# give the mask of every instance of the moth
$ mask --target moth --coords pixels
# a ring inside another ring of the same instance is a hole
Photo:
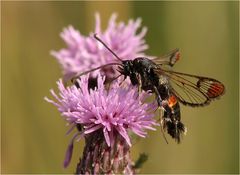
[[[180,103],[187,106],[196,107],[208,105],[210,102],[224,94],[225,88],[223,84],[219,81],[215,79],[207,77],[172,71],[165,68],[167,66],[172,67],[179,60],[180,56],[179,49],[175,49],[165,55],[153,59],[149,59],[144,57],[138,57],[131,60],[123,60],[119,58],[95,33],[94,38],[104,46],[116,58],[117,62],[104,65],[95,68],[79,74],[76,77],[89,73],[96,70],[115,65],[118,66],[118,71],[120,74],[117,78],[124,75],[124,79],[129,78],[132,84],[138,86],[139,89],[151,93],[155,94],[156,100],[158,104],[159,108],[162,108],[163,114],[160,120],[161,128],[169,134],[178,143],[180,143],[180,139],[182,134],[186,132],[186,128],[182,122],[181,123]],[[167,141],[165,137],[164,135],[165,140]]]

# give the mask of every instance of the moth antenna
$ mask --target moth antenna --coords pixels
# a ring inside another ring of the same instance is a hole
[[[99,38],[98,37],[96,33],[94,35],[94,38],[100,42],[101,43],[102,43],[105,48],[109,50],[107,51],[109,51],[116,57],[114,58],[118,58],[116,59],[122,62],[122,59],[119,58],[107,45]]]
[[[84,75],[97,70],[100,69],[104,68],[104,67],[117,65],[121,66],[121,64],[119,63],[110,63],[108,64],[107,64],[100,66],[97,67],[84,72],[78,74],[74,76],[71,80],[72,83],[76,82],[77,79],[83,75]]]
[[[119,63],[111,63],[107,64],[94,68],[84,72],[77,74],[74,78],[73,76],[72,81],[74,81],[81,76],[86,74],[97,70],[105,67],[113,65],[117,65],[121,66],[121,64]]]

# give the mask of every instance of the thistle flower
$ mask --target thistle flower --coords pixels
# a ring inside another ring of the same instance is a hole
[[[64,78],[66,80],[72,77],[79,72],[83,72],[96,67],[109,63],[116,62],[116,60],[112,54],[100,43],[96,41],[93,37],[88,37],[84,36],[72,26],[68,26],[70,27],[65,28],[61,34],[62,39],[64,40],[67,45],[67,48],[64,48],[58,51],[52,51],[51,53],[59,62],[62,66],[63,70]],[[99,14],[95,15],[96,20],[96,24],[94,33],[97,33],[100,38],[122,59],[133,59],[140,56],[144,56],[143,51],[148,48],[143,38],[145,35],[147,30],[144,26],[141,31],[137,35],[137,31],[140,27],[141,23],[141,19],[133,20],[129,20],[127,24],[123,23],[124,22],[116,23],[117,14],[112,15],[109,21],[107,29],[104,31],[101,30],[101,23]],[[115,69],[110,68],[102,70],[107,77],[113,77],[116,72]],[[92,73],[92,77],[97,75],[97,71]],[[90,36],[94,35],[91,31]]]
[[[66,166],[69,163],[73,146],[73,140],[79,135],[86,138],[86,150],[82,160],[89,162],[93,162],[97,167],[97,163],[101,167],[106,164],[108,168],[117,167],[120,165],[113,160],[121,155],[124,157],[129,157],[129,154],[124,149],[131,147],[131,140],[128,134],[131,132],[141,137],[147,136],[146,129],[155,130],[154,126],[158,124],[156,122],[153,118],[154,116],[153,112],[158,106],[154,103],[144,103],[145,98],[148,96],[146,93],[138,94],[137,88],[129,85],[125,86],[120,86],[118,82],[114,82],[111,87],[107,90],[104,85],[105,78],[98,76],[97,81],[97,88],[88,90],[88,76],[84,76],[78,81],[80,88],[75,87],[77,86],[64,87],[61,79],[57,82],[59,91],[60,91],[58,96],[52,89],[51,92],[56,101],[44,98],[49,102],[55,105],[69,123],[74,126],[79,125],[82,127],[82,132],[75,134],[74,138],[71,142],[66,155],[67,160],[65,162]],[[100,146],[103,152],[97,156],[93,153],[89,154],[90,146],[95,152],[96,146]],[[104,161],[100,161],[99,159],[104,159],[104,155],[106,160],[104,165]],[[123,153],[121,154],[119,150],[121,148]],[[129,160],[122,159],[127,162],[129,162]],[[110,150],[114,148],[115,152]],[[84,164],[86,168],[86,162]]]
[[[139,96],[137,88],[128,85],[124,87],[119,85],[117,82],[113,83],[111,88],[108,90],[105,89],[104,82],[105,78],[100,76],[98,78],[98,88],[88,90],[88,77],[84,76],[82,79],[78,81],[80,89],[75,86],[65,87],[61,79],[58,82],[59,96],[51,89],[51,93],[58,102],[45,98],[47,101],[55,105],[70,124],[81,124],[84,130],[84,134],[89,134],[98,130],[102,130],[108,146],[111,146],[114,129],[125,139],[129,146],[132,146],[127,131],[131,131],[141,137],[145,137],[146,135],[145,129],[156,130],[152,127],[156,124],[152,112],[156,109],[156,105],[152,103],[143,103],[143,101],[146,97],[147,93],[144,93]]]

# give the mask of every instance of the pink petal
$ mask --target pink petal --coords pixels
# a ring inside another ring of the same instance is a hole
[[[104,136],[108,146],[110,147],[111,146],[110,142],[110,138],[108,132],[106,128],[103,129]]]
[[[97,125],[93,127],[84,131],[84,134],[88,134],[93,132],[97,130],[103,126],[101,125]]]
[[[123,127],[117,127],[118,132],[119,132],[126,141],[130,147],[131,145],[132,147],[130,140],[130,139],[127,132],[126,131]]]

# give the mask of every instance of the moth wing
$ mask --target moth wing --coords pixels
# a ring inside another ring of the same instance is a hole
[[[194,75],[188,74],[172,71],[164,70],[159,68],[155,71],[160,75],[169,77],[170,87],[172,92],[182,104],[192,106],[192,107],[199,106],[203,106],[208,104],[213,100],[219,97],[224,94],[225,88],[223,84],[219,81],[215,79],[211,78]]]
[[[173,66],[180,58],[180,53],[178,48],[175,49],[164,55],[156,58],[152,59],[153,62],[159,65],[166,65]]]

